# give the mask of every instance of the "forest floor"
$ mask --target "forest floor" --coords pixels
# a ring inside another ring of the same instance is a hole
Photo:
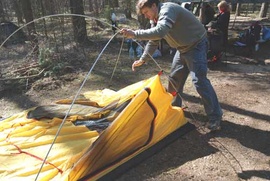
[[[228,180],[232,181],[241,180],[270,180],[270,65],[266,63],[270,60],[270,41],[260,44],[260,49],[250,57],[236,55],[231,46],[226,55],[222,59],[222,63],[218,66],[211,66],[208,76],[217,94],[224,113],[221,130],[211,134],[204,126],[207,121],[200,99],[189,78],[185,86],[184,102],[187,107],[186,116],[189,122],[195,125],[195,129],[189,132],[121,176],[117,180],[121,181],[128,180],[134,181],[141,180],[201,180],[205,181],[212,180]],[[92,49],[84,48],[84,50],[73,50],[74,54],[69,54],[66,58],[72,61],[70,66],[65,67],[66,74],[56,77],[49,76],[24,79],[14,82],[16,80],[1,81],[0,93],[0,115],[4,118],[34,106],[50,104],[57,100],[72,97],[76,94],[84,78],[94,61],[85,60],[81,57],[75,56],[76,52],[82,54],[88,52],[89,57],[96,57],[97,53],[91,53]],[[161,70],[152,62],[139,68],[133,73],[131,69],[132,59],[128,58],[128,53],[125,46],[113,76],[111,79],[121,41],[113,41],[103,55],[101,60],[97,63],[81,92],[106,88],[117,90],[126,86],[157,74]],[[30,58],[25,62],[11,58],[23,51],[23,45],[4,50],[12,52],[8,56],[0,59],[1,73],[13,72],[25,64],[34,63]],[[165,53],[162,57],[157,58],[157,62],[165,72],[169,72],[172,56]],[[95,50],[101,49],[104,44],[96,44]],[[162,81],[166,84],[167,80],[163,77]]]

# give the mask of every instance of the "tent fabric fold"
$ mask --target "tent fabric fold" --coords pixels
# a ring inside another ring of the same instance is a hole
[[[38,180],[78,180],[82,178],[87,178],[87,180],[96,180],[100,178],[157,143],[168,135],[187,123],[181,108],[171,106],[172,95],[167,93],[160,80],[160,76],[157,75],[145,80],[135,83],[117,91],[106,89],[86,92],[82,94],[82,98],[74,104],[55,142],[50,151],[45,163],[40,172],[39,171],[46,155],[53,141],[67,111],[72,101],[67,99],[59,100],[56,105],[41,106],[27,110],[0,121],[0,180],[34,180],[38,175]],[[104,126],[97,126],[102,123]]]

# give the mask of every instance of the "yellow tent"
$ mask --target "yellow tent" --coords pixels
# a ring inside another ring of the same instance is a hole
[[[128,86],[116,92],[108,89],[87,92],[83,94],[83,98],[78,99],[72,108],[59,134],[56,138],[57,131],[70,104],[71,100],[59,100],[56,105],[43,106],[37,107],[12,116],[0,122],[0,180],[46,180],[96,180],[102,177],[159,142],[164,138],[187,123],[181,108],[171,106],[172,95],[166,92],[165,88],[161,84],[159,74],[150,78]],[[45,162],[44,161],[45,157],[51,146],[51,149]],[[56,136],[55,142],[52,147],[52,143]]]

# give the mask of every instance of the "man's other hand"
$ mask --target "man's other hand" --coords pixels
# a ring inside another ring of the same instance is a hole
[[[134,63],[132,65],[132,70],[135,71],[135,67],[137,67],[143,65],[145,62],[142,60],[138,60],[134,61]]]

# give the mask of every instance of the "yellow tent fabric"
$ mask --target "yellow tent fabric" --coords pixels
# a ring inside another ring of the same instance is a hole
[[[88,180],[96,180],[152,146],[174,131],[187,123],[181,108],[171,106],[172,95],[166,92],[165,88],[161,84],[159,74],[150,78],[128,86],[116,92],[108,89],[87,92],[83,94],[84,98],[83,101],[77,101],[78,105],[85,105],[89,104],[99,106],[103,112],[103,108],[113,103],[120,105],[130,99],[128,104],[116,117],[105,130],[100,132],[96,130],[92,130],[83,125],[75,126],[74,123],[78,118],[85,116],[69,115],[60,132],[38,177],[38,180],[69,180],[74,181],[88,175]],[[55,117],[51,119],[46,118],[36,119],[34,118],[28,119],[27,115],[32,109],[15,115],[0,122],[0,180],[35,180],[60,124],[62,123],[62,119]],[[91,119],[91,114],[95,119],[98,112],[95,108],[95,113],[87,113],[86,119]],[[67,104],[71,101],[65,100],[61,100],[57,103],[63,103]],[[106,116],[106,114],[102,114],[101,117]]]

